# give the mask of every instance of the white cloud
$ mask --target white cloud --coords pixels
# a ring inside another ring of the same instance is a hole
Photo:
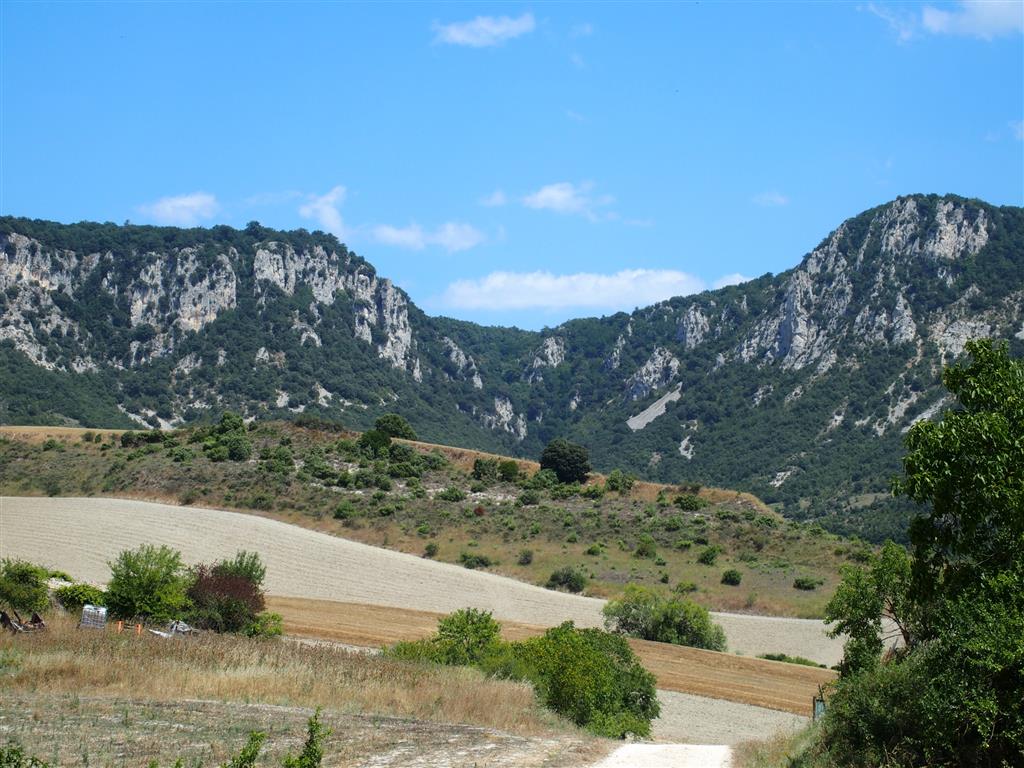
[[[697,277],[680,271],[633,269],[610,274],[582,273],[559,275],[544,271],[526,273],[497,271],[478,279],[459,280],[448,285],[441,299],[443,305],[456,309],[497,310],[585,308],[612,311],[644,306],[676,296],[694,293],[705,289],[705,283]]]
[[[746,282],[752,279],[739,273],[732,273],[722,276],[713,282],[712,287],[716,289],[727,286],[736,285]]]
[[[582,56],[578,53],[575,52],[570,55],[570,61],[576,68],[581,70],[586,69],[586,62]]]
[[[1003,35],[1024,32],[1024,5],[1018,0],[961,0],[956,10],[950,11],[929,6],[925,6],[922,11],[922,24],[927,31],[936,34],[944,34],[966,36],[987,40]]]
[[[144,215],[161,224],[184,226],[193,226],[201,220],[211,218],[219,211],[219,204],[214,195],[203,192],[195,192],[188,194],[165,197],[151,203],[138,206],[138,210]]]
[[[869,3],[865,6],[860,6],[857,10],[864,10],[884,20],[896,35],[900,43],[906,42],[913,38],[916,32],[917,20],[913,14],[895,10],[875,3]]]
[[[415,250],[421,250],[430,245],[437,245],[452,253],[470,249],[484,242],[487,238],[484,234],[469,224],[457,222],[447,222],[432,231],[426,231],[420,225],[413,223],[405,227],[396,227],[388,225],[378,225],[371,230],[375,240],[383,244]]]
[[[315,220],[324,230],[333,234],[339,238],[343,238],[346,232],[339,208],[346,198],[346,190],[344,186],[338,185],[322,196],[310,196],[307,202],[299,207],[299,214],[304,218]]]
[[[579,123],[585,123],[589,122],[587,118],[582,114],[570,109],[565,110],[565,114],[569,119]]]
[[[422,250],[426,244],[426,238],[422,228],[415,224],[401,228],[388,225],[379,225],[374,227],[372,231],[374,239],[383,244],[407,248],[415,250]]]
[[[570,29],[570,36],[574,38],[585,37],[592,35],[594,31],[593,25],[588,22],[577,24]]]
[[[503,190],[499,189],[494,190],[490,195],[486,196],[479,201],[482,206],[489,207],[500,207],[507,204],[507,197]]]
[[[758,206],[767,207],[778,207],[788,205],[790,201],[789,197],[775,190],[770,190],[754,196],[751,201]]]
[[[1017,140],[1024,140],[1024,120],[1020,121],[1011,121],[1010,126],[1012,134]]]
[[[435,42],[473,47],[488,47],[500,44],[533,31],[535,27],[535,21],[532,13],[527,13],[517,18],[480,16],[469,21],[446,24],[435,23],[433,27],[435,32]]]
[[[584,182],[577,185],[570,182],[559,182],[547,185],[532,193],[525,196],[522,200],[523,205],[529,208],[541,210],[548,210],[559,213],[582,215],[594,222],[599,218],[595,209],[614,203],[614,198],[608,195],[592,196],[593,182]]]
[[[450,252],[457,252],[470,249],[480,244],[486,239],[484,234],[469,224],[454,222],[446,222],[429,237],[429,242],[435,243]]]

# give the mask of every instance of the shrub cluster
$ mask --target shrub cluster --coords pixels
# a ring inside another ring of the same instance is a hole
[[[650,721],[659,714],[654,676],[643,668],[623,638],[595,629],[577,629],[570,621],[549,630],[542,636],[519,642],[505,642],[500,639],[500,626],[489,613],[473,609],[463,609],[440,620],[437,634],[425,640],[400,643],[385,652],[392,657],[409,661],[477,667],[489,675],[530,682],[544,705],[582,727],[602,736],[624,739],[627,735],[650,736]]]
[[[49,602],[47,583],[50,573],[47,569],[22,560],[4,559],[0,564],[0,605],[19,611],[39,611],[45,609]]]
[[[676,598],[664,598],[649,588],[631,584],[627,586],[622,600],[608,602],[603,610],[606,628],[617,633],[639,638],[724,652],[726,648],[725,634],[721,627],[712,622],[708,610],[692,602]]]

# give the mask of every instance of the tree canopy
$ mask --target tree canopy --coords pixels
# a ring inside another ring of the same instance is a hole
[[[541,454],[540,461],[541,469],[551,469],[562,483],[582,482],[586,480],[591,470],[588,451],[585,447],[570,442],[562,438],[556,438],[548,443]]]

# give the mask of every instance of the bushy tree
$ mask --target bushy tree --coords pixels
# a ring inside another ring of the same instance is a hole
[[[4,559],[0,564],[0,605],[19,611],[41,611],[49,604],[47,584],[49,573],[48,569],[23,560]]]
[[[388,458],[390,454],[389,451],[391,444],[391,437],[387,434],[378,430],[368,430],[362,434],[357,442],[358,447],[364,454],[370,458]]]
[[[129,619],[140,618],[160,623],[178,618],[187,604],[188,575],[179,552],[165,545],[157,546],[146,544],[135,549],[122,551],[114,561],[108,563],[111,569],[111,578],[107,588],[106,603],[114,617]]]
[[[942,380],[958,402],[938,423],[920,421],[907,434],[903,477],[894,483],[894,490],[923,505],[923,512],[911,523],[912,559],[908,562],[889,545],[868,570],[848,571],[828,610],[831,619],[852,634],[843,667],[848,671],[835,690],[814,751],[831,764],[914,766],[1004,766],[1024,764],[1024,479],[1024,361],[1010,357],[1008,347],[985,340],[966,344],[971,361],[946,369]],[[883,614],[895,619],[906,645],[891,661],[877,663]]]
[[[411,440],[417,440],[417,435],[407,420],[398,414],[390,413],[380,416],[375,422],[374,429],[393,438],[397,438]]]
[[[257,615],[266,607],[262,585],[266,570],[258,554],[240,550],[233,559],[221,561],[211,565],[200,564],[193,568],[187,594],[190,604],[188,615],[190,622],[201,628],[230,633],[246,632],[257,620]]]
[[[690,601],[679,598],[666,598],[647,587],[631,584],[626,587],[622,600],[610,600],[603,609],[606,628],[614,632],[644,639],[719,651],[724,651],[726,647],[725,634],[721,627],[713,623],[707,609]]]
[[[554,472],[560,482],[565,483],[584,482],[591,470],[588,451],[585,447],[570,442],[562,438],[556,438],[546,445],[540,457],[540,463],[541,469],[549,469]]]
[[[500,635],[500,625],[492,616],[491,612],[470,608],[457,611],[439,620],[435,639],[439,662],[451,665],[472,665],[478,663],[492,650]]]

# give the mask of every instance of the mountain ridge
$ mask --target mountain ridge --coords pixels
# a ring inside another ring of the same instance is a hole
[[[66,421],[92,426],[162,425],[200,419],[229,408],[251,415],[282,416],[304,411],[363,427],[386,409],[404,414],[428,440],[535,457],[546,440],[563,435],[587,444],[598,468],[624,467],[652,480],[714,482],[753,491],[796,517],[820,517],[831,527],[872,536],[900,535],[899,515],[881,495],[898,465],[901,432],[914,420],[940,411],[939,373],[971,337],[987,335],[1008,339],[1018,352],[1024,341],[1024,210],[952,196],[912,195],[870,209],[843,222],[792,269],[726,288],[673,298],[635,311],[574,320],[537,332],[427,316],[405,293],[330,235],[261,227],[192,229],[42,222],[0,217],[0,359],[4,359],[0,422]]]

